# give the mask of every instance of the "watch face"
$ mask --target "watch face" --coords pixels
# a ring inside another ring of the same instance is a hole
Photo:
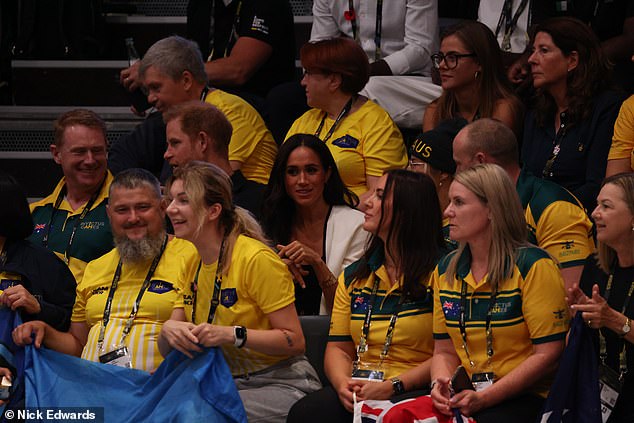
[[[245,336],[245,328],[243,327],[237,327],[236,326],[235,331],[236,338],[241,339],[243,339]]]

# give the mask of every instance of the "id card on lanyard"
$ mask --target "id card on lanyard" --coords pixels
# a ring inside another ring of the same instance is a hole
[[[601,361],[599,365],[599,388],[600,394],[602,419],[603,423],[607,422],[615,406],[622,389],[625,376],[628,371],[625,343],[624,339],[619,349],[619,372],[615,371],[606,364],[607,352],[606,340],[600,328],[598,331],[600,348],[599,356]],[[607,283],[604,295],[605,301],[608,302],[611,292],[616,266],[616,261],[612,267]],[[631,300],[634,289],[634,281],[632,281],[620,313],[625,314]]]
[[[372,315],[379,285],[380,280],[376,275],[370,300],[367,309],[362,328],[359,345],[357,347],[357,359],[353,364],[352,379],[363,380],[376,382],[380,382],[384,380],[385,376],[385,367],[384,360],[388,355],[392,340],[395,326],[400,308],[404,301],[404,296],[402,293],[396,308],[390,318],[382,351],[381,351],[379,363],[369,363],[364,361],[363,358],[368,349],[368,340],[372,318]]]
[[[153,275],[158,265],[166,246],[169,237],[165,235],[161,249],[154,259],[140,289],[130,314],[123,330],[120,343],[109,346],[104,346],[105,331],[110,318],[112,305],[112,301],[120,279],[123,265],[120,259],[116,270],[113,279],[104,310],[98,341],[99,361],[102,363],[116,365],[122,367],[132,368],[132,361],[130,351],[124,343],[131,330],[132,325],[137,315],[142,297],[149,286]]]
[[[481,391],[486,389],[492,385],[495,381],[495,374],[492,370],[492,366],[491,362],[494,354],[492,331],[491,325],[493,310],[495,306],[497,296],[497,292],[492,291],[487,312],[485,328],[486,333],[487,357],[486,368],[480,368],[481,371],[473,373],[471,377],[473,385],[476,391]],[[467,284],[463,278],[461,288],[460,316],[459,323],[459,327],[463,343],[463,350],[465,353],[472,369],[476,369],[476,363],[472,360],[467,343],[466,320]]]

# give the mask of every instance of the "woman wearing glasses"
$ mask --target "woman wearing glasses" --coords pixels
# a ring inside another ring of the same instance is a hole
[[[359,208],[363,209],[366,199],[373,191],[378,180],[385,170],[396,168],[405,168],[407,164],[407,153],[400,131],[386,111],[370,100],[358,94],[366,84],[369,78],[369,65],[367,57],[362,48],[353,40],[345,38],[334,38],[305,44],[300,51],[300,59],[305,70],[301,84],[306,89],[307,102],[311,109],[294,122],[286,137],[299,133],[313,134],[326,143],[336,161],[339,172],[345,185],[360,198]]]
[[[532,39],[533,52],[528,60],[531,70],[536,95],[533,107],[526,115],[521,156],[525,169],[537,176],[554,181],[572,192],[581,202],[588,211],[593,210],[600,185],[605,175],[608,156],[615,122],[623,97],[608,90],[610,67],[596,36],[586,24],[573,18],[562,17],[548,20],[537,26]]]
[[[484,24],[477,22],[462,22],[448,29],[441,38],[440,52],[432,55],[432,63],[439,72],[443,91],[442,95],[428,106],[423,117],[423,132],[437,127],[438,123],[448,118],[461,117],[470,122],[483,117],[495,118],[503,122],[517,134],[521,133],[523,107],[520,101],[514,94],[509,86],[503,71],[501,56],[498,44],[493,34]]]
[[[505,171],[497,165],[484,164],[457,173],[449,191],[450,203],[444,213],[449,219],[451,238],[459,242],[459,249],[440,260],[433,276],[434,308],[433,330],[435,342],[431,369],[432,385],[431,395],[435,408],[450,417],[455,409],[481,423],[509,421],[535,423],[551,383],[550,376],[563,349],[568,326],[563,280],[557,266],[546,252],[527,243],[524,213],[514,185]],[[476,390],[456,391],[457,387],[448,383],[459,365],[465,368]]]

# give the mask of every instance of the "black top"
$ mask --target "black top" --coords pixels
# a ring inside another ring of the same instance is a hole
[[[233,201],[234,205],[240,206],[253,214],[259,222],[261,218],[261,209],[266,185],[250,180],[244,177],[240,170],[235,170],[231,176],[232,185]]]
[[[203,54],[203,59],[207,60],[213,48],[212,60],[224,57],[229,54],[235,43],[237,37],[231,37],[232,28],[237,22],[236,29],[237,35],[253,38],[269,44],[272,48],[272,55],[239,90],[248,92],[263,97],[273,87],[281,83],[293,80],[295,65],[295,49],[294,26],[292,11],[288,0],[234,0],[226,7],[223,0],[215,0],[213,44],[210,40],[210,21],[212,2],[208,0],[190,0],[188,4],[187,37],[197,42]],[[238,19],[236,19],[236,12],[239,2],[241,7]],[[231,87],[221,87],[226,90],[234,93]]]
[[[596,207],[596,200],[605,172],[615,121],[623,100],[623,95],[611,91],[607,91],[597,95],[593,102],[592,114],[589,118],[580,122],[566,122],[570,120],[563,116],[562,121],[566,126],[564,131],[555,132],[554,123],[555,116],[549,116],[543,126],[538,125],[534,109],[528,110],[525,119],[521,159],[525,169],[534,175],[557,183],[572,192],[589,213]],[[560,150],[547,176],[543,176],[543,172],[558,142],[560,146]]]
[[[41,320],[61,331],[67,331],[69,327],[71,314],[75,299],[76,283],[73,275],[65,263],[52,252],[42,247],[37,246],[26,240],[13,241],[7,240],[5,245],[6,255],[6,261],[3,265],[0,259],[0,273],[4,272],[17,275],[17,277],[3,277],[0,284],[2,290],[17,284],[23,285],[38,301],[41,307],[40,313],[32,315],[22,312],[23,321]]]
[[[628,371],[621,393],[609,422],[617,422],[634,421],[634,384],[634,344],[625,341],[616,334],[610,330],[605,328],[601,330],[606,340],[607,357],[606,364],[619,373],[619,352],[625,342]],[[612,287],[608,302],[609,306],[620,312],[631,284],[634,280],[634,266],[624,268],[616,267]],[[587,259],[580,282],[580,286],[587,296],[592,296],[592,286],[598,283],[602,297],[605,293],[608,277],[597,265],[595,257],[591,255]],[[631,301],[625,312],[627,316],[634,320],[634,301]],[[596,339],[598,354],[598,335]]]
[[[135,127],[133,131],[122,136],[110,146],[108,158],[108,167],[114,175],[129,168],[142,168],[148,170],[163,182],[167,178],[161,178],[161,174],[164,166],[164,160],[163,156],[167,148],[166,133],[166,127],[160,112],[154,112],[148,116],[145,120]]]

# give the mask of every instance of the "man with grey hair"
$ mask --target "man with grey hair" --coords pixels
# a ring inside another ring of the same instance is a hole
[[[163,323],[169,319],[184,319],[182,290],[188,282],[187,276],[198,263],[198,255],[194,246],[187,241],[168,236],[165,231],[165,205],[162,201],[158,180],[146,170],[130,169],[116,175],[110,186],[109,201],[107,211],[115,241],[115,248],[101,257],[89,263],[79,284],[69,332],[60,332],[40,320],[29,322],[17,328],[14,337],[18,344],[44,345],[57,351],[95,361],[150,371],[158,367],[163,358],[159,351],[157,341]]]
[[[529,241],[548,251],[550,255],[558,261],[565,284],[566,290],[579,282],[585,259],[595,250],[592,235],[592,224],[580,203],[571,193],[557,184],[534,176],[528,172],[520,169],[518,144],[514,132],[497,120],[485,118],[473,122],[463,128],[455,137],[453,143],[453,156],[458,172],[480,163],[494,163],[504,168],[514,182],[524,210],[528,228]]]
[[[109,167],[115,174],[124,169],[136,167],[147,169],[164,181],[171,173],[171,168],[162,160],[166,149],[166,128],[161,115],[174,105],[190,101],[202,101],[212,104],[225,114],[233,129],[228,151],[231,168],[242,172],[247,179],[266,185],[277,151],[277,146],[263,119],[254,108],[241,98],[207,85],[207,77],[201,53],[196,43],[178,36],[172,36],[158,41],[148,49],[139,66],[139,74],[148,93],[148,101],[156,108],[156,112],[152,114],[132,132],[119,139],[111,148],[109,158]]]

